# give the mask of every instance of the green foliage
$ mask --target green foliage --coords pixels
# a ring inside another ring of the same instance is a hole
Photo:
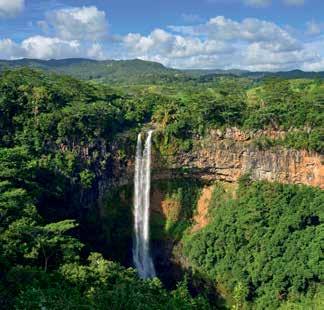
[[[86,169],[80,173],[80,178],[81,184],[82,184],[84,188],[91,188],[91,186],[95,178],[95,177],[94,173]]]
[[[234,310],[239,310],[243,308],[244,307],[244,303],[248,295],[249,290],[246,285],[245,286],[242,282],[238,282],[234,289],[233,297],[235,301],[235,303],[232,308]]]
[[[248,301],[253,301],[256,309],[276,309],[286,301],[305,294],[311,294],[312,288],[322,282],[324,277],[323,270],[322,250],[323,238],[323,207],[324,196],[322,190],[301,186],[284,185],[261,182],[251,183],[242,181],[236,194],[237,198],[225,199],[221,191],[217,191],[218,201],[216,206],[211,205],[212,219],[209,225],[201,231],[184,239],[185,245],[185,252],[195,267],[212,279],[224,284],[233,294],[235,302],[234,307],[239,308]]]
[[[162,88],[158,91],[161,96],[153,110],[153,120],[159,124],[163,134],[159,141],[161,145],[161,151],[165,154],[190,150],[196,137],[202,136],[211,128],[237,127],[250,131],[269,129],[274,130],[283,130],[288,131],[287,137],[274,142],[269,136],[256,139],[255,144],[261,148],[268,148],[278,144],[293,148],[315,150],[321,152],[323,148],[323,135],[324,111],[323,106],[324,90],[322,81],[308,81],[303,84],[297,80],[267,79],[258,83],[256,87],[253,83],[247,84],[240,79],[223,78],[219,77],[211,82],[199,85],[190,85],[184,90],[182,85],[174,86],[174,89]]]
[[[25,59],[26,60],[18,60],[10,62],[6,61],[0,61],[0,69],[8,67],[18,68],[23,66],[41,69],[47,71],[67,74],[79,79],[90,80],[95,80],[108,83],[143,84],[170,82],[177,80],[184,80],[190,78],[184,73],[179,70],[169,69],[158,63],[150,62],[137,59],[133,60],[122,60],[118,61],[112,60],[98,61],[86,59],[49,60],[49,61]]]
[[[112,259],[118,260],[123,262],[127,260],[128,253],[124,250],[131,246],[133,230],[132,221],[132,186],[124,186],[109,192],[103,199],[102,215],[104,239],[109,245],[109,251],[108,256]]]
[[[186,151],[190,149],[192,144],[191,140],[194,135],[200,135],[204,134],[205,130],[211,127],[230,125],[240,125],[245,107],[246,106],[244,89],[240,85],[230,82],[220,82],[215,91],[208,93],[200,92],[196,94],[192,94],[187,98],[171,98],[166,103],[157,105],[153,115],[154,120],[161,124],[164,131],[165,141],[166,145],[171,142],[177,143],[181,150]]]
[[[318,114],[319,111],[318,98],[312,98],[304,91],[297,91],[293,89],[291,83],[285,80],[275,80],[271,79],[266,81],[263,87],[259,92],[260,103],[258,109],[259,113],[251,115],[247,121],[248,124],[253,127],[257,127],[271,125],[275,128],[281,126],[284,128],[308,126],[311,127],[318,125],[323,116]]]
[[[124,81],[127,85],[115,85],[114,89],[102,84],[80,81],[69,77],[28,69],[2,71],[0,78],[0,309],[58,309],[67,308],[106,309],[108,304],[115,309],[207,309],[208,305],[200,298],[192,299],[184,281],[172,292],[166,291],[158,280],[142,281],[136,275],[134,270],[124,268],[95,254],[91,254],[85,263],[90,245],[83,246],[79,239],[81,234],[90,243],[104,234],[109,243],[110,256],[123,260],[120,244],[128,246],[131,233],[131,212],[124,202],[131,200],[131,190],[108,193],[106,208],[102,210],[106,225],[105,230],[90,236],[75,219],[84,220],[88,203],[87,198],[95,196],[99,179],[104,176],[113,177],[114,170],[113,161],[122,167],[134,151],[136,132],[147,123],[153,122],[157,126],[155,142],[163,155],[188,151],[195,146],[195,139],[204,135],[210,128],[235,126],[250,130],[267,129],[291,129],[284,139],[256,141],[257,146],[265,148],[278,145],[323,151],[323,81],[268,80],[255,82],[247,78],[216,76],[196,79],[156,64],[139,61],[106,63],[104,69],[98,62],[70,60],[63,63],[58,72],[71,72],[80,77],[85,75],[101,81]],[[322,192],[306,188],[258,183],[252,184],[248,179],[242,180],[236,199],[230,199],[221,190],[214,193],[211,204],[222,205],[212,215],[213,221],[207,228],[191,237],[186,236],[185,243],[190,260],[204,274],[223,283],[233,292],[235,307],[247,306],[246,301],[253,301],[258,308],[289,307],[312,304],[311,297],[317,302],[322,296],[318,284],[322,279],[321,251],[322,217],[319,207],[323,201]],[[155,219],[160,225],[157,234],[180,240],[190,226],[200,187],[197,182],[175,181],[163,186],[170,200],[175,201],[180,207],[166,219]],[[36,62],[39,67],[49,70],[57,65],[56,61]],[[143,78],[142,85],[128,86],[137,82],[139,78]],[[97,229],[96,215],[89,209]],[[124,75],[132,64],[129,76]]]
[[[146,121],[150,114],[147,110],[153,99],[127,98],[122,96],[105,86],[93,85],[63,76],[52,75],[29,69],[20,69],[1,73],[0,86],[0,146],[6,147],[23,146],[40,165],[56,174],[61,174],[72,181],[86,188],[90,187],[94,178],[93,170],[105,168],[98,166],[98,161],[104,165],[110,156],[110,144],[118,134],[137,126],[142,122]]]
[[[163,193],[164,193],[164,200],[170,203],[167,209],[167,214],[162,215],[158,214],[153,214],[152,239],[170,238],[173,240],[180,240],[186,230],[191,226],[194,213],[202,185],[198,180],[185,180],[179,179],[177,180],[173,180],[154,182],[152,186]]]
[[[123,87],[121,82],[119,88],[111,89],[106,86],[93,83],[86,83],[62,76],[50,75],[27,69],[3,72],[0,84],[0,108],[2,112],[0,116],[0,130],[3,134],[0,142],[7,147],[17,142],[27,144],[39,153],[60,146],[78,153],[87,151],[89,146],[102,147],[102,139],[112,140],[117,133],[152,121],[158,123],[163,133],[163,148],[175,151],[187,151],[192,148],[194,137],[203,135],[209,128],[237,126],[247,130],[268,129],[299,129],[300,135],[292,134],[280,143],[293,148],[305,148],[318,151],[322,151],[322,136],[324,87],[322,80],[287,80],[275,78],[266,79],[257,83],[248,79],[220,76],[206,82],[199,82],[192,80],[175,81],[170,85],[162,82],[158,85],[140,85]],[[133,65],[139,69],[145,63],[135,61]],[[262,143],[262,147],[270,147],[271,144]],[[146,64],[148,72],[152,66]]]
[[[322,309],[324,305],[324,289],[323,285],[321,286],[315,286],[311,287],[307,293],[308,294],[299,295],[299,294],[292,296],[285,302],[281,305],[279,309],[282,310],[294,310],[315,309]]]
[[[142,281],[137,276],[135,270],[122,268],[119,264],[104,260],[100,254],[96,253],[92,253],[88,259],[88,263],[84,265],[76,263],[65,264],[58,270],[50,274],[44,272],[36,268],[20,267],[13,269],[8,276],[8,285],[18,287],[18,293],[13,303],[14,309],[60,309],[64,308],[81,309],[107,309],[107,305],[113,309],[209,309],[206,301],[201,298],[192,298],[188,292],[187,283],[182,283],[178,285],[177,289],[171,292],[167,292],[162,286],[161,282],[156,278],[152,280]]]
[[[316,151],[320,153],[324,151],[324,132],[322,128],[318,128],[320,129],[315,129],[311,131],[298,130],[288,131],[284,137],[274,139],[267,136],[262,136],[253,140],[253,144],[260,150],[265,150],[277,146],[281,146],[290,148],[295,149],[302,149],[310,151]]]
[[[98,254],[90,254],[87,265],[83,263],[90,248],[84,246],[79,239],[81,226],[74,219],[81,210],[83,194],[87,191],[91,191],[96,182],[97,174],[102,174],[105,169],[110,169],[109,162],[113,154],[120,160],[126,160],[127,144],[117,148],[112,145],[129,129],[135,129],[129,134],[134,136],[137,126],[151,117],[151,112],[146,110],[152,105],[154,98],[147,97],[142,100],[123,98],[104,86],[93,85],[62,76],[51,75],[27,69],[2,72],[0,83],[0,309],[60,309],[65,308],[84,309],[106,309],[108,304],[115,309],[175,309],[175,304],[180,305],[187,309],[202,309],[199,305],[205,301],[193,299],[189,294],[187,288],[181,287],[181,294],[186,294],[186,300],[180,301],[177,294],[178,290],[173,293],[166,291],[158,280],[143,281],[138,278],[134,270],[124,268],[115,263],[105,260]],[[127,230],[127,236],[131,235],[131,220],[120,213],[123,209],[114,208],[115,204],[107,212],[109,226],[108,233],[112,245],[115,237],[123,237],[123,230]],[[122,255],[116,251],[116,258],[121,259]],[[121,245],[116,241],[116,250]],[[118,220],[125,217],[125,223]],[[112,246],[109,251],[115,250]]]
[[[289,79],[298,78],[309,79],[320,78],[324,78],[324,72],[304,72],[299,70],[295,70],[275,73],[267,72],[252,72],[234,69],[232,70],[178,70],[165,67],[159,63],[137,59],[131,60],[109,60],[99,61],[87,59],[76,59],[44,60],[28,59],[10,60],[12,61],[0,60],[0,71],[7,68],[31,67],[53,72],[68,74],[77,78],[88,80],[98,80],[103,82],[121,84],[157,84],[183,82],[207,83],[213,81],[219,77],[249,79],[257,80],[263,77],[280,77]],[[304,82],[303,86],[308,83]]]

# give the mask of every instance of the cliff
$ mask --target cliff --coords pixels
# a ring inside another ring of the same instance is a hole
[[[249,174],[253,180],[258,180],[277,181],[283,183],[302,184],[324,188],[324,155],[303,150],[296,150],[279,147],[263,150],[258,148],[253,141],[262,133],[246,134],[234,128],[230,128],[223,132],[219,130],[213,130],[204,138],[195,138],[192,150],[188,152],[182,152],[165,160],[166,164],[161,164],[163,161],[157,152],[154,163],[155,173],[152,178],[159,179],[181,175],[185,177],[194,177],[208,181],[214,181],[219,180],[229,182],[236,182],[243,174]],[[281,132],[262,132],[268,136],[277,137],[285,134]]]
[[[173,285],[175,279],[181,279],[182,270],[190,269],[190,265],[183,253],[181,239],[186,228],[193,232],[200,230],[210,222],[208,214],[213,191],[219,183],[215,185],[214,181],[223,181],[221,185],[229,197],[235,195],[238,179],[248,172],[253,180],[264,180],[307,185],[324,188],[324,180],[323,155],[316,153],[281,148],[259,149],[254,142],[257,137],[266,135],[274,138],[284,136],[285,132],[259,132],[248,134],[242,132],[234,128],[223,131],[213,130],[204,137],[196,137],[193,141],[193,148],[189,151],[183,151],[171,156],[165,156],[161,146],[160,133],[157,128],[153,150],[153,162],[151,194],[151,238],[152,250],[156,268],[161,279],[168,285]],[[132,213],[134,158],[136,141],[127,136],[114,144],[110,150],[112,155],[107,161],[106,170],[99,179],[99,199],[100,221],[103,226],[103,232],[101,236],[97,236],[110,251],[107,256],[120,261],[126,265],[132,265],[131,247],[132,243]],[[118,155],[119,145],[125,145],[125,156]],[[214,202],[213,207],[219,207]]]

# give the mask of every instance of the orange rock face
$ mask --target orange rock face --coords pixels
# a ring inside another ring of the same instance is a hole
[[[197,212],[193,219],[195,224],[192,229],[192,232],[198,231],[204,227],[208,224],[208,212],[209,206],[212,196],[213,190],[213,186],[208,186],[203,189],[199,199],[197,203],[197,209],[196,207]]]
[[[196,139],[192,150],[187,152],[183,152],[175,156],[166,156],[166,158],[161,158],[162,155],[153,149],[153,163],[152,180],[164,180],[182,177],[195,178],[208,181],[223,181],[234,183],[244,174],[249,174],[253,180],[264,180],[283,183],[300,184],[317,187],[324,189],[324,155],[319,153],[302,150],[286,149],[282,147],[261,150],[253,144],[253,139],[263,135],[274,138],[281,138],[286,134],[282,131],[261,131],[251,134],[245,133],[235,128],[227,128],[224,133],[219,130],[211,130],[210,134],[204,139]],[[116,161],[112,169],[112,173],[115,177],[115,186],[129,184],[133,183],[134,161],[130,159],[125,166]],[[104,187],[100,191],[102,192],[106,191]]]
[[[303,184],[317,187],[324,188],[324,156],[314,152],[308,152],[304,150],[285,149],[280,147],[266,150],[261,150],[256,147],[247,136],[235,130],[230,131],[228,130],[221,136],[219,133],[215,132],[202,140],[196,140],[192,151],[178,155],[172,161],[172,169],[178,169],[185,168],[193,176],[209,181],[220,180],[230,182],[235,182],[244,174],[250,174],[252,179],[257,180],[277,181],[282,183]]]
[[[179,217],[181,210],[181,206],[180,202],[176,200],[169,197],[166,197],[164,192],[160,191],[157,187],[152,189],[151,198],[151,207],[152,211],[163,215],[164,218],[172,221],[176,221],[180,218]]]
[[[153,163],[152,180],[172,180],[176,178],[196,178],[207,181],[198,199],[193,218],[192,232],[198,231],[207,225],[209,220],[209,208],[215,181],[225,181],[224,189],[230,195],[234,195],[238,179],[245,174],[249,174],[253,180],[265,180],[273,182],[308,185],[324,189],[324,156],[320,154],[303,150],[296,150],[279,147],[261,150],[253,144],[253,137],[266,134],[259,131],[252,136],[233,128],[223,132],[216,130],[211,132],[209,136],[203,139],[194,140],[194,145],[191,151],[181,153],[173,157],[169,157],[165,161],[155,149],[153,153]],[[169,196],[157,187],[152,186],[151,205],[152,211],[161,215],[167,220],[174,222],[178,220],[182,207],[179,201]],[[269,137],[283,137],[284,132],[269,132]],[[133,166],[129,164],[129,171],[133,171]]]

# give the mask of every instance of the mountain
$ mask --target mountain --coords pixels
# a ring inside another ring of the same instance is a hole
[[[261,79],[267,77],[300,78],[324,78],[324,72],[306,72],[298,70],[275,72],[255,72],[235,69],[225,70],[218,69],[200,70],[182,70],[169,68],[157,62],[146,61],[137,59],[131,60],[108,60],[100,61],[88,59],[76,58],[71,59],[51,60],[24,59],[14,60],[0,60],[0,71],[6,68],[29,67],[70,75],[80,79],[89,80],[93,79],[111,83],[145,84],[144,83],[152,84],[156,82],[167,82],[197,79],[202,82],[207,82],[218,76],[230,76],[244,77],[254,79]]]
[[[0,60],[0,71],[6,68],[30,67],[58,73],[62,73],[86,80],[92,79],[101,80],[109,82],[126,82],[130,83],[145,82],[151,83],[156,79],[165,80],[179,76],[184,76],[185,74],[178,70],[167,68],[159,63],[136,59],[132,60],[109,60],[101,61],[78,58],[71,58],[73,59],[49,60],[25,59],[13,60]]]
[[[221,75],[229,75],[241,77],[245,77],[254,79],[258,79],[268,77],[274,77],[291,78],[295,79],[296,78],[324,78],[324,71],[320,72],[308,72],[300,70],[283,71],[275,72],[259,71],[255,72],[246,70],[232,69],[227,70],[215,69],[194,69],[192,70],[182,70],[185,72],[193,76],[198,77],[208,77],[210,78]]]
[[[250,72],[246,70],[232,69],[227,70],[221,69],[187,69],[183,71],[191,75],[199,77],[201,76],[216,75],[234,75],[238,76],[245,75],[243,74]]]

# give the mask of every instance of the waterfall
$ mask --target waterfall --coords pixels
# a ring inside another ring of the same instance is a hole
[[[138,271],[140,277],[144,279],[155,277],[155,270],[150,253],[150,247],[149,220],[150,198],[151,168],[151,143],[153,130],[150,130],[147,135],[143,152],[142,151],[142,138],[141,134],[138,135],[136,151],[135,171],[134,180],[134,233],[133,258],[134,264]]]

